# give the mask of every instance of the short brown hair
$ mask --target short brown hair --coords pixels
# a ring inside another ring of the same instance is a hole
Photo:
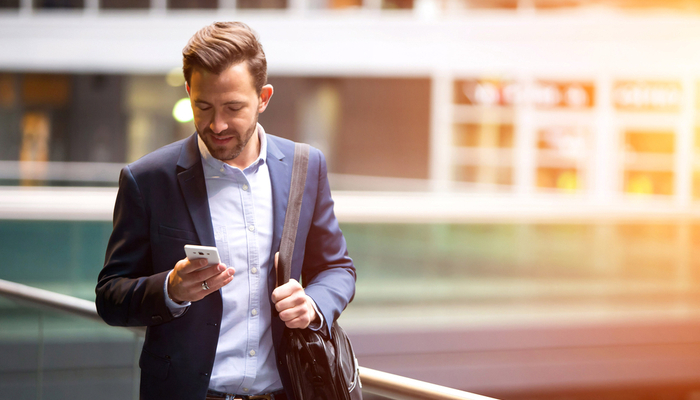
[[[253,83],[259,95],[267,80],[267,65],[264,52],[256,34],[250,27],[241,22],[216,22],[201,29],[192,36],[183,50],[183,71],[186,82],[190,85],[194,66],[215,74],[219,74],[231,66],[244,61],[248,63],[249,72],[253,78]]]

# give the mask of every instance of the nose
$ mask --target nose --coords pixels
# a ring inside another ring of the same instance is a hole
[[[213,132],[217,134],[227,129],[228,128],[227,124],[222,117],[220,113],[214,113],[210,124],[210,128]]]

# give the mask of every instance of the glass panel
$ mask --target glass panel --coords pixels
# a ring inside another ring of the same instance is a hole
[[[5,74],[0,73],[0,132],[3,132],[0,136],[0,160],[18,160],[20,150],[21,136],[21,114],[19,111],[21,93],[19,76],[16,74],[5,73]]]
[[[697,285],[700,284],[700,225],[692,225],[690,228],[690,242],[689,246],[690,250],[689,258],[691,266],[690,265],[691,273],[691,277],[693,285]]]
[[[536,187],[551,189],[559,189],[565,191],[575,191],[584,187],[584,180],[589,147],[588,142],[590,138],[590,130],[585,127],[567,126],[563,127],[549,127],[541,129],[538,133],[537,154],[537,161],[538,165]]]
[[[100,8],[105,9],[148,9],[150,6],[150,0],[100,0]]]
[[[674,195],[674,166],[675,134],[671,131],[664,131],[654,132],[630,130],[624,133],[625,146],[624,159],[625,164],[624,177],[624,190],[627,193],[637,194]]]
[[[75,398],[77,392],[82,398],[119,399],[134,398],[134,357],[140,350],[141,341],[135,341],[132,332],[124,329],[110,327],[103,323],[52,311],[38,311],[32,307],[18,305],[0,296],[0,355],[0,392],[4,398],[21,399],[48,398]]]
[[[276,89],[272,105],[259,118],[266,131],[293,140],[309,143],[323,151],[327,159],[329,172],[335,175],[330,181],[334,188],[349,190],[413,190],[414,186],[427,187],[427,181],[419,182],[428,178],[430,115],[430,79],[423,78],[328,77],[324,78],[272,76],[268,82]]]
[[[521,87],[517,83],[506,80],[474,79],[454,80],[453,93],[453,102],[455,106],[455,123],[453,127],[454,164],[453,169],[453,177],[455,181],[481,184],[485,184],[484,189],[496,191],[497,185],[513,185],[513,150],[515,138],[514,113],[515,106],[521,101]]]
[[[18,99],[18,92],[16,88],[16,78],[14,74],[0,74],[0,108],[10,108],[14,107],[17,103]]]
[[[513,181],[512,168],[508,167],[488,166],[459,166],[455,167],[455,178],[457,181],[474,183],[497,185],[512,185]]]
[[[491,9],[516,9],[518,6],[518,0],[464,0],[468,8],[474,8],[478,9],[482,8]]]
[[[412,9],[414,5],[414,0],[382,0],[382,9]]]
[[[84,0],[34,0],[34,7],[37,8],[49,9],[70,8],[84,8]]]
[[[21,90],[23,104],[28,107],[63,107],[68,105],[71,99],[71,79],[69,75],[53,74],[23,74]]]
[[[541,188],[547,188],[560,189],[566,191],[575,191],[580,188],[580,184],[579,171],[572,168],[538,168],[537,173],[537,186]]]
[[[469,147],[484,147],[509,148],[513,148],[513,125],[509,124],[457,124],[455,127],[455,134],[454,141],[456,146]]]
[[[650,132],[628,131],[625,134],[625,147],[626,151],[641,153],[658,153],[673,154],[675,147],[675,135],[671,132]]]
[[[458,302],[467,298],[475,302],[501,296],[515,299],[532,290],[539,290],[544,298],[559,291],[554,281],[576,286],[578,295],[591,298],[625,292],[637,283],[650,282],[661,285],[673,282],[678,273],[683,256],[678,254],[679,224],[645,224],[639,223],[614,225],[600,224],[561,225],[545,224],[466,225],[446,224],[413,225],[409,224],[341,224],[358,271],[358,294],[355,301],[363,304],[376,302],[419,303],[431,301]],[[630,297],[641,301],[659,287],[641,287]],[[596,283],[607,282],[607,293],[595,291]],[[419,287],[440,287],[441,291],[418,290]],[[521,283],[518,290],[508,284],[514,280]],[[694,239],[698,240],[700,230],[696,226]],[[700,276],[698,263],[694,273]]]
[[[650,195],[650,194],[665,195],[673,195],[674,191],[674,176],[673,172],[667,171],[644,171],[626,170],[624,174],[624,189],[626,193]]]
[[[363,3],[362,0],[330,0],[328,8],[334,9],[349,8],[357,8],[361,7]]]
[[[694,137],[694,147],[693,158],[694,162],[693,167],[693,184],[692,188],[693,192],[693,199],[697,200],[700,199],[700,127],[696,127]],[[698,100],[698,107],[700,110],[700,97]],[[700,84],[698,88],[700,90]]]
[[[678,268],[676,256],[678,248],[676,243],[678,227],[670,224],[625,224],[618,227],[623,260],[621,274],[628,278],[642,280],[671,280],[676,274]]]
[[[237,0],[236,7],[240,9],[286,9],[288,6],[288,0]]]
[[[173,9],[213,9],[217,8],[218,4],[218,0],[168,0],[168,8]]]
[[[27,185],[116,186],[120,164],[124,162],[126,136],[124,127],[123,98],[124,86],[122,77],[117,75],[87,74],[47,74],[26,73],[22,74],[0,74],[0,138],[0,159],[9,161],[52,162],[95,162],[106,163],[101,165],[79,164],[40,165],[28,163],[16,164],[5,170],[0,183],[7,185]]]
[[[18,306],[0,295],[0,354],[4,355],[0,359],[0,393],[12,399],[31,399],[40,398],[40,374],[41,346],[40,313],[36,310]]]
[[[3,244],[0,248],[0,258],[9,265],[25,267],[0,268],[0,279],[36,286],[90,300],[94,299],[94,290],[97,276],[103,265],[106,246],[112,227],[110,221],[43,221],[21,220],[0,220],[0,240]]]

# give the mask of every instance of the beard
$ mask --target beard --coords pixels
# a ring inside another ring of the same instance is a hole
[[[199,136],[202,139],[211,155],[215,158],[224,162],[236,159],[242,152],[254,134],[257,130],[258,114],[253,122],[243,134],[232,129],[228,129],[216,134],[207,126],[203,131],[196,129]],[[231,142],[223,145],[217,144],[213,141],[212,137],[232,137]]]

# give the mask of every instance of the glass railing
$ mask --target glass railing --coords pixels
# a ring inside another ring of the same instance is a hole
[[[668,386],[691,379],[684,363],[693,362],[700,325],[700,224],[680,214],[646,219],[604,218],[604,214],[583,222],[581,209],[571,208],[571,221],[501,219],[458,223],[356,222],[341,219],[341,227],[358,272],[356,296],[339,321],[354,340],[361,365],[450,387],[508,399],[514,393],[566,392],[610,385],[630,388],[653,374],[655,382]],[[76,190],[68,202],[62,189],[45,195],[51,199],[30,217],[48,216],[46,208],[81,202],[77,216],[88,220],[72,220],[58,212],[49,220],[4,219],[0,221],[0,278],[81,299],[89,305],[88,314],[94,312],[94,289],[111,229],[110,210],[95,220],[84,213],[102,197]],[[40,336],[45,344],[44,360],[58,359],[71,351],[97,354],[109,363],[102,382],[121,398],[131,397],[135,338],[131,332],[44,311],[1,300],[0,319],[0,400],[4,399],[5,389],[33,391],[38,379],[47,384],[66,377],[98,376],[103,369],[86,364],[55,364],[40,377],[36,369]],[[336,210],[347,218],[347,203],[338,195]],[[529,376],[504,386],[502,375]],[[37,198],[20,196],[11,201],[18,204],[32,202]],[[19,352],[20,361],[4,357],[8,349]],[[0,192],[0,209],[11,213]],[[542,364],[533,370],[533,356]],[[520,206],[521,215],[526,217],[527,207]],[[644,361],[629,365],[631,359]],[[28,398],[24,395],[6,398]]]
[[[92,318],[86,318],[84,309],[76,308],[72,312],[60,312],[46,306],[39,307],[35,301],[11,299],[0,295],[0,383],[0,399],[81,399],[85,398],[116,399],[138,399],[138,360],[143,340],[142,333],[124,329],[116,329]],[[63,310],[70,310],[76,305],[71,302],[64,305]]]
[[[138,398],[139,375],[138,360],[141,351],[144,328],[130,328],[110,327],[100,321],[93,302],[8,281],[0,280],[0,352],[3,356],[0,362],[0,398],[74,399],[76,392],[87,398],[114,399]],[[440,399],[487,400],[491,398],[366,368],[361,368],[363,391],[371,395],[393,399]]]

